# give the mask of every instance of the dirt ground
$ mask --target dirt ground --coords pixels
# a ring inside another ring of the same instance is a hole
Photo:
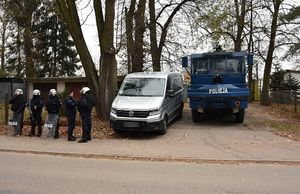
[[[246,125],[251,128],[263,130],[267,130],[277,135],[286,137],[293,140],[300,141],[300,117],[293,112],[293,106],[285,105],[262,106],[258,103],[251,103],[248,108],[246,112]],[[109,127],[109,122],[102,121],[97,118],[94,113],[92,117],[92,137],[98,139],[111,138],[115,138],[119,136],[113,133],[115,132]],[[67,133],[67,121],[66,117],[60,117],[60,137],[66,137]],[[29,133],[31,128],[29,119],[25,117],[24,121],[23,136],[27,136]],[[79,116],[76,121],[76,127],[74,132],[77,137],[81,137],[81,128]],[[7,132],[7,127],[1,123],[0,128],[0,135],[5,135]],[[190,114],[189,108],[187,104],[185,108],[184,114]]]
[[[295,140],[300,141],[300,115],[295,113],[293,105],[279,105],[275,104],[271,106],[262,106],[258,103],[251,103],[247,111],[246,116],[249,121],[250,125],[255,128],[262,129],[266,129],[280,136],[286,137]]]

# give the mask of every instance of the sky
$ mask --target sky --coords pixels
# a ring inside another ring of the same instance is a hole
[[[81,21],[82,25],[82,29],[84,36],[85,39],[92,57],[95,64],[99,64],[100,50],[98,38],[96,25],[95,20],[95,14],[94,16],[92,1],[90,1],[90,5],[87,5],[87,1],[86,0],[82,0],[79,4],[78,6],[79,14]],[[203,46],[199,48],[191,51],[190,50],[191,53],[198,52],[207,52],[208,46],[205,49]],[[292,63],[286,62],[282,64],[284,70],[285,69],[291,69],[292,67]],[[263,68],[262,70],[261,68],[261,72],[260,74],[262,75]]]

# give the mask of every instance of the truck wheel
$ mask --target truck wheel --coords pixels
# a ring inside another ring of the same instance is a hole
[[[244,119],[245,111],[244,109],[240,109],[238,113],[236,115],[236,123],[243,123]]]
[[[165,116],[163,120],[162,120],[160,124],[160,128],[158,132],[160,134],[158,135],[162,135],[166,134],[168,121],[167,117]]]
[[[192,112],[193,123],[194,122],[199,122],[200,120],[200,114],[199,114],[197,109],[193,109]]]

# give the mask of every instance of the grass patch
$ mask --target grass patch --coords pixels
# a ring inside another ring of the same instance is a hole
[[[275,129],[274,130],[273,132],[277,135],[285,137],[299,141],[300,139],[300,125],[295,123],[288,123],[280,121],[270,120],[269,120],[265,122],[265,126],[266,126],[269,128]]]
[[[3,124],[5,123],[5,104],[0,104],[0,123]],[[9,108],[9,120],[12,116],[12,113]]]
[[[5,104],[0,104],[0,122],[1,124],[5,124]],[[30,113],[27,107],[26,106],[24,113],[24,121],[30,121]],[[44,106],[42,113],[42,118],[43,122],[45,120],[47,115],[47,110],[46,112],[45,108]],[[9,104],[9,115],[8,119],[10,120],[12,118],[13,114],[13,113],[10,109],[11,104],[10,106]]]
[[[300,126],[298,125],[287,123],[280,121],[269,120],[265,122],[265,125],[270,128],[272,128],[283,131],[287,131],[291,130],[296,131],[300,131]]]

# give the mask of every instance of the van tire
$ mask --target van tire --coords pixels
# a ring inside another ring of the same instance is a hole
[[[240,109],[238,113],[236,113],[236,123],[243,123],[244,121],[245,109]]]
[[[167,116],[163,117],[165,118],[160,122],[160,127],[159,132],[158,130],[159,135],[163,135],[166,134],[168,122]]]
[[[197,109],[192,109],[192,114],[193,122],[196,122],[194,123],[199,122],[200,122],[200,114]]]

